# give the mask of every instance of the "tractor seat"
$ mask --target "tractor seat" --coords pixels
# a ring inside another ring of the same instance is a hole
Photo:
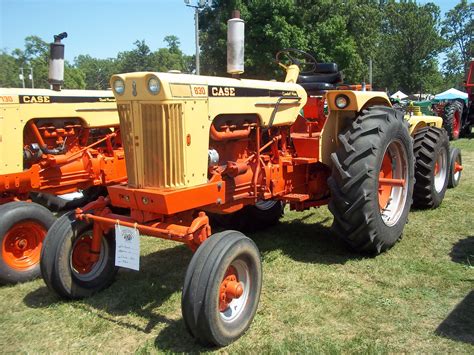
[[[313,73],[309,75],[299,75],[297,82],[306,90],[309,95],[319,95],[323,93],[328,90],[332,90],[336,88],[336,84],[343,82],[342,73],[338,70],[337,63],[318,63]]]

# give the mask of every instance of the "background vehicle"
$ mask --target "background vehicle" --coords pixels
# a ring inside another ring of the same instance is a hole
[[[39,262],[42,243],[47,231],[56,218],[46,207],[28,201],[32,199],[53,210],[76,207],[96,198],[105,185],[126,180],[124,154],[121,144],[117,111],[114,97],[110,91],[57,90],[37,89],[9,89],[1,88],[0,93],[0,109],[2,113],[0,121],[0,240],[2,249],[0,257],[0,282],[18,282],[27,280],[39,275]],[[57,77],[54,85],[59,85]]]

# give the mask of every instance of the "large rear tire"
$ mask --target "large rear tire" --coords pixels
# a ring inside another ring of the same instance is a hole
[[[454,188],[458,186],[461,178],[462,168],[462,160],[461,151],[457,148],[452,148],[450,151],[450,164],[448,180],[448,188]]]
[[[448,183],[449,161],[449,141],[445,130],[434,127],[423,127],[415,133],[414,140],[415,170],[415,181],[413,199],[413,205],[418,208],[435,208],[439,206],[444,198]]]
[[[1,245],[0,266],[0,283],[15,283],[24,282],[35,278],[40,275],[40,255],[43,241],[49,228],[51,227],[56,219],[51,212],[44,207],[34,203],[22,202],[11,202],[0,206],[0,241]]]
[[[200,246],[193,257],[187,269],[182,296],[182,314],[187,329],[199,342],[205,345],[224,346],[229,344],[244,334],[249,327],[255,315],[258,306],[262,282],[262,269],[259,251],[253,241],[237,231],[226,231],[212,235]]]
[[[443,120],[443,127],[448,134],[450,140],[457,140],[460,136],[462,125],[463,107],[461,103],[456,101],[446,105],[444,109]]]
[[[328,206],[334,217],[332,231],[357,251],[375,254],[382,252],[394,245],[401,236],[410,210],[413,188],[414,165],[412,140],[409,135],[408,126],[401,112],[385,106],[374,106],[365,110],[355,119],[347,130],[338,136],[340,144],[336,151],[331,156],[333,164],[332,174],[328,181],[331,191],[331,198]]]
[[[41,274],[48,288],[64,299],[79,299],[87,297],[108,287],[113,281],[118,269],[115,265],[115,239],[113,231],[103,237],[98,261],[93,262],[88,258],[91,256],[90,249],[92,238],[92,223],[76,220],[74,212],[69,212],[57,220],[50,229],[46,237],[41,254]]]

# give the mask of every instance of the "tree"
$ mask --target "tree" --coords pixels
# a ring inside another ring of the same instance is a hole
[[[94,58],[89,55],[80,55],[75,58],[75,67],[80,70],[84,75],[85,88],[90,89],[106,89],[110,87],[109,81],[111,76],[115,73],[118,72],[116,60],[112,59],[100,59]]]
[[[181,50],[179,49],[180,43],[180,41],[178,37],[173,35],[167,35],[169,36],[165,36],[164,41],[165,42],[168,44],[168,48],[171,53],[178,54],[182,54]]]
[[[21,83],[19,79],[19,69],[20,67],[15,57],[11,55],[4,51],[0,51],[0,87],[18,87]]]
[[[441,34],[446,38],[447,48],[447,59],[444,64],[444,71],[447,76],[461,80],[467,70],[471,57],[474,56],[474,3],[468,3],[467,0],[461,0],[454,8],[447,12],[446,16],[442,23],[442,29]]]
[[[439,18],[440,14],[439,7],[431,3],[420,5],[413,1],[389,1],[384,7],[384,19],[381,30],[382,31],[381,40],[376,56],[374,74],[376,83],[383,88],[387,88],[391,91],[401,90],[405,92],[413,93],[421,91],[434,91],[435,87],[433,81],[438,71],[437,64],[437,55],[442,51],[444,44],[439,32]]]
[[[246,33],[245,56],[246,76],[263,79],[282,77],[284,73],[275,65],[274,56],[280,50],[286,48],[295,48],[311,52],[319,62],[335,60],[344,71],[348,81],[361,81],[366,77],[368,60],[377,43],[381,17],[379,11],[379,2],[375,0],[362,1],[354,0],[343,1],[315,0],[280,0],[228,1],[214,0],[211,6],[202,11],[200,17],[203,72],[213,75],[225,75],[226,55],[226,23],[233,9],[239,9],[242,17],[246,22]]]
[[[80,69],[73,66],[67,62],[65,62],[64,77],[64,82],[63,89],[86,89],[86,80],[85,82],[86,77],[85,73]]]
[[[117,57],[117,67],[118,71],[123,73],[127,72],[150,71],[154,71],[151,62],[151,52],[150,48],[146,44],[144,40],[140,41],[136,40],[133,44],[137,47],[130,51],[120,52]]]

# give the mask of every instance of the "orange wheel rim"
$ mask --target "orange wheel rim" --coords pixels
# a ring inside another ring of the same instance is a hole
[[[405,209],[407,198],[407,188],[408,166],[407,153],[406,149],[401,141],[397,139],[391,142],[386,149],[381,164],[378,179],[378,202],[382,219],[386,225],[391,226],[395,225]]]
[[[92,235],[83,235],[75,242],[74,247],[72,252],[71,261],[73,268],[80,274],[88,274],[93,269],[95,262],[91,260],[91,254],[90,252],[92,244]]]
[[[33,267],[39,263],[42,245],[44,239],[47,233],[47,229],[42,225],[37,222],[31,221],[24,221],[14,225],[8,230],[3,239],[2,248],[2,257],[4,262],[11,268],[17,270],[25,270]]]
[[[392,164],[392,160],[389,152],[387,150],[383,158],[381,167],[379,175],[379,180],[384,179],[392,179],[393,173]],[[381,211],[388,203],[391,195],[392,185],[379,183],[379,187],[378,191],[379,197],[379,204]]]

